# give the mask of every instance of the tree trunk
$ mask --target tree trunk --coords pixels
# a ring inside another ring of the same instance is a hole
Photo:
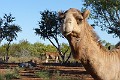
[[[71,56],[72,52],[71,51],[68,57],[65,62],[66,63],[67,63]]]
[[[8,62],[9,58],[8,54],[9,52],[10,45],[11,41],[9,41],[7,46],[6,49],[6,55],[5,62]]]
[[[61,47],[59,43],[57,38],[54,38],[57,44],[57,46],[53,43],[51,39],[47,37],[47,38],[57,50],[60,56],[59,59],[59,61],[63,63],[66,62],[65,59],[65,55],[68,50],[67,49],[65,53],[63,53],[61,51]],[[67,61],[69,59],[68,57]]]

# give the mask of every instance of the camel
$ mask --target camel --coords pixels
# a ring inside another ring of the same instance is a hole
[[[88,73],[96,80],[120,80],[120,48],[117,48],[112,50],[108,50],[104,48],[100,42],[98,37],[94,30],[93,31],[93,27],[88,24],[87,20],[89,16],[90,12],[89,10],[83,11],[85,12],[80,12],[79,10],[74,8],[71,8],[64,12],[60,12],[59,15],[60,18],[62,23],[61,27],[61,31],[62,33],[68,41],[71,48],[72,53],[74,58],[81,61],[81,62]]]
[[[57,64],[59,55],[57,52],[45,52],[46,58],[46,62],[47,64],[50,60],[54,60]]]

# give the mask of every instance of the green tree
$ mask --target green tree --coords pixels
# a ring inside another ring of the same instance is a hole
[[[3,20],[1,17],[0,22],[0,43],[4,38],[8,43],[7,42],[6,53],[6,62],[8,59],[9,48],[12,41],[17,38],[17,33],[21,31],[21,30],[20,26],[13,24],[14,20],[15,22],[15,17],[12,17],[12,14],[7,15],[6,13],[3,17]]]
[[[90,9],[91,13],[91,19],[93,19],[95,23],[95,25],[101,27],[102,30],[106,30],[108,33],[109,34],[114,34],[114,37],[119,37],[120,39],[120,0],[84,0],[84,6],[89,9]]]
[[[2,28],[3,21],[1,17],[0,20],[0,44],[1,42],[2,41],[4,37],[3,36],[3,26]]]
[[[5,56],[6,46],[7,45],[4,45],[0,46],[0,56]]]
[[[62,43],[61,49],[64,56],[65,55],[65,57],[67,57],[67,59],[64,61],[67,62],[70,58],[71,57],[71,54],[72,54],[69,45],[65,43]],[[65,54],[66,54],[66,55]]]
[[[106,49],[110,50],[115,48],[115,45],[110,44],[112,43],[107,42],[104,40],[100,40],[100,42]]]
[[[56,48],[52,45],[48,44],[47,46],[46,44],[46,50],[44,51],[49,52],[57,52]]]
[[[14,43],[12,44],[11,45],[9,51],[9,55],[15,57],[20,57],[21,48],[20,44]]]
[[[22,40],[19,42],[20,50],[19,56],[26,57],[24,56],[30,57],[31,55],[30,48],[31,44],[26,40]]]
[[[38,54],[44,54],[44,53],[46,50],[46,45],[42,43],[37,42],[36,41],[33,45],[37,51]]]
[[[39,22],[39,28],[35,28],[35,33],[41,37],[39,38],[46,40],[44,39],[48,39],[57,50],[59,53],[63,62],[64,62],[65,54],[62,53],[61,49],[61,45],[59,41],[59,38],[64,36],[61,35],[60,28],[60,21],[58,17],[58,13],[54,11],[44,10],[46,11],[40,12],[41,18],[41,20]]]

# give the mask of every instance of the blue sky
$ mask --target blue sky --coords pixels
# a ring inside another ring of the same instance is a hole
[[[40,27],[38,26],[38,22],[40,19],[40,11],[43,11],[47,9],[53,11],[55,11],[66,10],[70,8],[74,8],[81,9],[82,7],[82,0],[1,0],[0,3],[0,17],[4,17],[2,16],[6,13],[7,14],[11,13],[16,19],[16,21],[14,23],[19,25],[22,29],[22,32],[18,34],[17,40],[13,41],[14,42],[20,42],[18,41],[25,39],[23,40],[27,40],[32,43],[38,42],[47,43],[45,44],[49,44],[51,43],[47,40],[45,40],[45,41],[39,38],[39,36],[38,36],[33,32],[36,32],[32,29]],[[108,35],[107,33],[100,30],[100,28],[96,28],[95,30],[102,40],[107,40],[105,41],[109,42],[113,44],[115,44],[119,41],[120,41],[118,38],[113,38],[112,35]],[[67,44],[67,40],[63,39],[60,39],[61,42],[66,42]]]

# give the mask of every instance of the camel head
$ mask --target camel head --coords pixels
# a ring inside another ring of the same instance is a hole
[[[69,34],[70,35],[77,37],[78,37],[78,36],[80,33],[82,29],[80,28],[84,27],[85,21],[88,17],[90,13],[89,10],[86,10],[86,11],[82,13],[78,10],[74,8],[70,8],[70,9],[63,13],[61,12],[59,12],[59,16],[62,20],[62,24],[61,29],[62,33],[66,38]]]

